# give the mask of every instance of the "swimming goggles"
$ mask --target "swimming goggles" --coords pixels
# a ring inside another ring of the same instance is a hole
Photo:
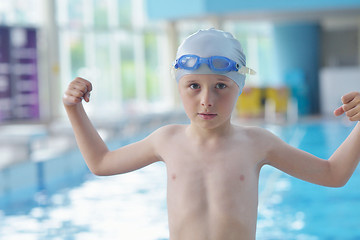
[[[238,72],[242,74],[253,74],[256,72],[244,66],[241,66],[241,69],[239,64],[232,60],[228,58],[221,56],[212,56],[207,58],[203,58],[196,55],[183,55],[175,61],[174,65],[173,65],[175,69],[195,70],[199,68],[201,64],[205,63],[206,64],[207,64],[212,71],[215,72],[223,73],[233,71]]]

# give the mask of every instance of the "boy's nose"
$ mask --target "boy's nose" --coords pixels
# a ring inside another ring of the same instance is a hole
[[[203,93],[201,97],[201,105],[204,107],[209,107],[213,106],[213,97],[211,91],[206,89],[207,90],[203,90]]]

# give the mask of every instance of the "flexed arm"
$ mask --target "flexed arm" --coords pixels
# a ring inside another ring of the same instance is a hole
[[[360,160],[360,96],[360,92],[352,92],[343,96],[342,99],[343,105],[334,111],[334,114],[337,116],[344,114],[348,117],[350,121],[358,121],[356,125],[348,137],[329,159],[332,169],[334,177],[344,186],[355,170]]]
[[[110,151],[90,121],[83,107],[82,102],[83,98],[86,102],[90,102],[90,93],[92,90],[92,86],[90,82],[81,78],[75,78],[69,85],[63,97],[63,103],[73,128],[78,146],[90,170],[97,175],[112,175],[131,171],[140,168],[158,160],[159,160],[155,153],[152,142],[152,138],[150,137],[138,142],[124,147],[114,151]]]
[[[272,134],[268,134],[269,150],[267,156],[267,164],[271,165],[293,176],[306,181],[321,185],[333,187],[340,187],[345,185],[355,170],[360,160],[360,123],[358,122],[350,134],[340,146],[328,160],[324,160],[304,151],[295,148],[287,144]],[[334,111],[334,115],[338,116],[344,113],[348,116],[351,121],[360,121],[360,93],[356,92],[352,92],[342,97],[343,105]]]
[[[106,145],[97,132],[90,121],[83,107],[82,102],[83,98],[86,102],[90,102],[90,93],[92,90],[92,84],[88,81],[84,79],[80,78],[75,78],[69,85],[63,96],[63,103],[72,126],[76,139],[79,148],[90,170],[96,174],[97,174],[97,168],[96,164],[101,161],[108,152],[109,151]]]

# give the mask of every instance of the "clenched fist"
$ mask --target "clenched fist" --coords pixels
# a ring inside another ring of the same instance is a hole
[[[63,101],[64,105],[69,106],[75,105],[81,102],[83,98],[86,102],[89,102],[90,98],[90,93],[92,90],[92,85],[89,81],[79,77],[77,77],[70,83],[68,87],[63,96]]]
[[[360,92],[350,92],[342,97],[341,100],[343,104],[341,107],[337,108],[334,112],[335,116],[339,116],[345,113],[347,117],[348,117],[350,121],[359,121],[360,119]]]

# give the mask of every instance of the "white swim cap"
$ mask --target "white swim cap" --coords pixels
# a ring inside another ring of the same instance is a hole
[[[200,30],[186,38],[179,47],[177,52],[176,59],[187,54],[192,54],[204,58],[215,56],[222,56],[231,59],[241,66],[246,67],[246,57],[239,41],[233,37],[231,33],[226,32],[212,28],[205,30]],[[241,73],[234,71],[223,73],[212,72],[206,64],[202,64],[199,68],[195,70],[177,69],[175,73],[177,83],[184,75],[193,74],[218,74],[226,76],[233,80],[238,86],[240,90],[239,94],[240,96],[245,83],[245,74],[247,70],[251,74],[255,73],[254,71],[247,68]]]

